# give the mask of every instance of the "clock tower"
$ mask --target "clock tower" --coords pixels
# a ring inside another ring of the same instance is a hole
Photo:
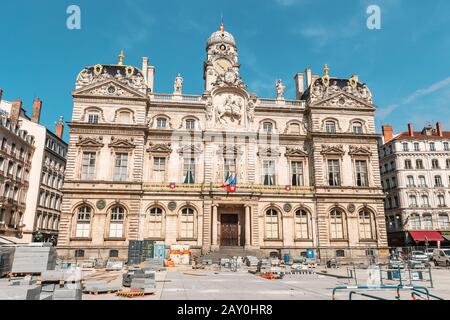
[[[209,38],[206,45],[207,58],[204,64],[204,70],[205,90],[209,92],[211,91],[215,83],[219,77],[222,77],[233,83],[236,78],[239,78],[239,70],[240,66],[238,62],[238,57],[236,43],[234,38],[230,33],[226,31],[223,22],[218,31],[214,32]]]

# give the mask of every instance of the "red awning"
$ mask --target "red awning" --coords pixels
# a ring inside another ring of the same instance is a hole
[[[413,239],[417,242],[434,241],[443,241],[444,239],[441,234],[437,231],[409,231],[410,234]]]

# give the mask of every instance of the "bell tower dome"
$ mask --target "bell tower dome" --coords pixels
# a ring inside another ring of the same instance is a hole
[[[238,56],[236,42],[232,34],[226,31],[222,21],[218,31],[213,32],[207,41],[206,46],[207,59],[204,64],[204,70],[205,90],[209,92],[212,88],[212,84],[216,81],[219,76],[223,75],[228,71],[233,70],[238,76],[240,66],[238,62]]]

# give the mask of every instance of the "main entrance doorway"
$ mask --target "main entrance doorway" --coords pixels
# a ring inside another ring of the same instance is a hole
[[[239,246],[239,219],[238,214],[221,214],[221,222],[220,245],[222,246]]]

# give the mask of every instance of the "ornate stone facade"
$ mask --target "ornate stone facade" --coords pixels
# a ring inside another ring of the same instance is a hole
[[[378,168],[377,137],[374,125],[374,107],[367,87],[354,77],[347,79],[311,77],[307,71],[305,91],[302,74],[297,74],[297,100],[285,100],[285,84],[278,81],[274,99],[259,98],[249,91],[239,73],[238,51],[234,37],[222,27],[208,39],[204,67],[205,92],[200,96],[182,94],[181,78],[174,82],[174,94],[159,94],[153,92],[154,68],[147,65],[148,59],[144,57],[142,70],[121,65],[99,65],[84,69],[78,77],[74,97],[73,119],[71,123],[67,173],[64,189],[63,214],[60,226],[59,253],[63,256],[116,256],[126,258],[128,240],[151,239],[167,244],[189,244],[196,256],[228,245],[261,250],[266,253],[277,250],[297,255],[312,247],[321,258],[342,257],[367,259],[366,254],[387,246],[382,192]],[[114,146],[114,141],[121,140],[124,145]]]

